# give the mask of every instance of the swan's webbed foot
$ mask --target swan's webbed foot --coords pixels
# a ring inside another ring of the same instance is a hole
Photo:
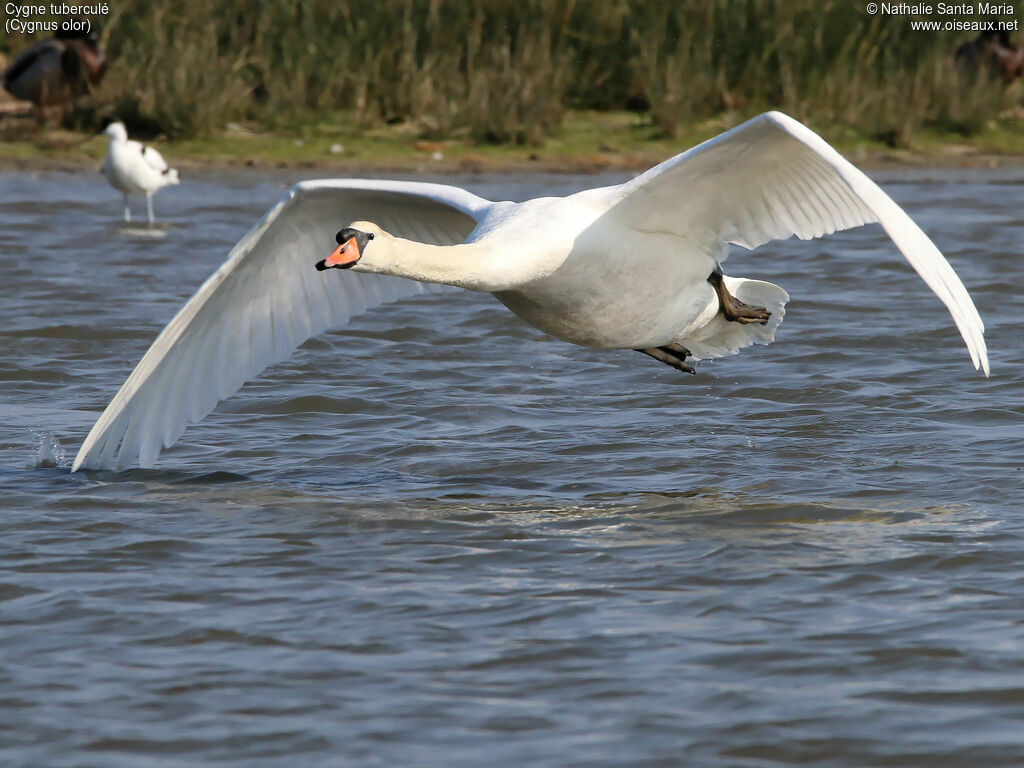
[[[696,374],[695,368],[685,362],[686,357],[691,355],[690,351],[681,345],[677,344],[672,344],[655,348],[637,349],[637,351],[652,357],[657,360],[677,370],[691,374]]]
[[[721,311],[726,320],[746,324],[758,323],[766,325],[772,313],[763,307],[753,307],[738,300],[730,294],[724,283],[723,274],[720,267],[716,266],[715,270],[707,279],[715,290],[720,302]]]

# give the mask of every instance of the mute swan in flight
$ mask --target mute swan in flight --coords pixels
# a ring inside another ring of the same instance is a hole
[[[459,188],[429,183],[352,180],[308,181],[294,186],[233,249],[226,260],[164,329],[91,430],[72,468],[124,469],[136,461],[146,468],[193,423],[270,364],[285,358],[304,341],[373,306],[446,285],[491,292],[518,316],[553,336],[591,347],[636,349],[678,369],[693,372],[686,360],[724,356],[753,343],[769,343],[782,319],[788,294],[771,283],[723,276],[719,267],[729,243],[747,248],[794,235],[806,239],[878,221],[917,272],[947,306],[976,366],[989,371],[982,321],[964,286],[936,247],[897,204],[811,130],[783,114],[765,113],[620,185],[520,203],[488,201]],[[326,259],[324,244],[337,232],[338,247]]]
[[[128,199],[130,195],[146,195],[148,222],[152,225],[155,221],[152,204],[152,194],[164,186],[179,184],[178,172],[170,167],[157,150],[133,140],[129,140],[125,125],[119,121],[111,123],[102,133],[111,138],[103,168],[103,172],[110,184],[124,195],[124,219],[126,223],[131,221]]]

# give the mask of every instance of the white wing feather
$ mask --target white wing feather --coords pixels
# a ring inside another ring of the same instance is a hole
[[[202,419],[222,400],[269,365],[289,356],[306,339],[347,322],[350,317],[377,305],[439,287],[377,274],[333,271],[318,273],[313,264],[331,248],[337,230],[354,220],[369,219],[398,236],[441,245],[463,242],[491,203],[459,188],[424,183],[345,180],[298,183],[232,250],[227,259],[166,326],[90,431],[72,468],[124,469],[137,459],[142,467],[153,466],[161,450],[174,444],[188,424]]]
[[[142,158],[150,167],[162,173],[168,170],[169,166],[160,153],[155,149],[147,145],[141,147]]]
[[[698,248],[719,258],[727,242],[751,249],[770,240],[796,237],[808,239],[878,221],[919,275],[947,307],[966,344],[975,367],[990,373],[982,321],[962,282],[930,239],[882,189],[807,127],[779,112],[768,112],[663,163],[615,189],[618,199],[608,213],[619,217],[622,223],[640,230],[675,233],[692,241]]]

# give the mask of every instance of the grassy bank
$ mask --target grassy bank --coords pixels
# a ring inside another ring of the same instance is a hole
[[[574,134],[571,115],[582,111],[614,112],[628,105],[644,110],[639,118],[657,139],[682,140],[697,126],[777,108],[818,126],[835,126],[867,141],[907,149],[930,134],[973,138],[986,132],[992,119],[1020,100],[991,78],[960,73],[953,64],[953,50],[974,33],[914,31],[908,17],[866,14],[862,3],[824,0],[496,0],[468,3],[461,0],[260,0],[256,3],[201,3],[194,0],[122,0],[96,21],[111,64],[107,78],[90,103],[67,119],[72,126],[94,128],[102,114],[118,114],[136,135],[217,141],[228,122],[254,124],[258,132],[281,135],[312,131],[342,113],[346,124],[370,134],[400,125],[402,138],[478,146],[485,155],[495,143],[543,148]],[[13,36],[2,43],[11,55],[32,40]]]
[[[641,115],[627,112],[568,111],[558,130],[537,145],[479,144],[468,139],[426,140],[402,125],[361,128],[352,115],[338,114],[285,131],[254,130],[256,126],[232,126],[217,136],[153,142],[178,167],[185,171],[207,167],[310,168],[337,175],[378,171],[439,173],[506,171],[592,172],[604,170],[642,170],[739,122],[741,115],[726,115],[680,124],[676,137],[667,137]],[[928,128],[916,133],[910,145],[894,149],[886,143],[845,126],[811,122],[812,126],[855,162],[868,167],[894,163],[911,163],[952,166],[973,166],[1024,162],[1024,134],[1018,130],[1016,118],[995,119],[969,138]],[[0,142],[0,169],[98,169],[106,149],[106,139],[62,129],[38,134],[26,134],[21,140]]]

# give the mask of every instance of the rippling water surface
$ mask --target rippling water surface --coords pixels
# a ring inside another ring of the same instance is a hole
[[[794,296],[776,344],[703,366],[687,377],[636,353],[587,350],[544,337],[484,294],[430,296],[380,308],[308,344],[228,400],[148,471],[69,474],[69,463],[88,429],[162,326],[292,180],[264,175],[194,176],[157,196],[158,230],[122,226],[119,198],[93,174],[0,174],[0,763],[6,766],[677,766],[1018,766],[1024,763],[1024,315],[1023,172],[913,171],[879,177],[947,254],[973,295],[987,324],[994,376],[976,374],[948,315],[876,226],[809,243],[787,242],[732,256],[726,271],[780,282]],[[616,182],[618,177],[456,178],[487,197],[518,199]]]

